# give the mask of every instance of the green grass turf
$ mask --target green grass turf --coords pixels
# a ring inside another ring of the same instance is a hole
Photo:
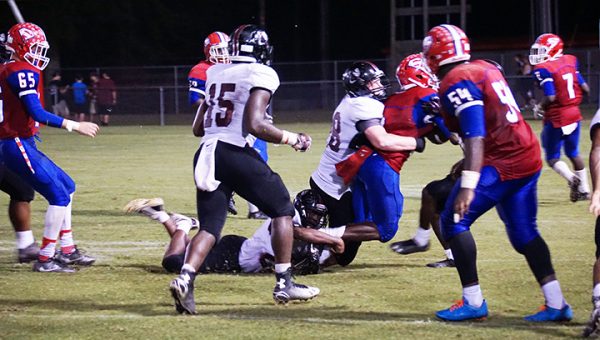
[[[321,287],[321,296],[311,302],[274,306],[271,296],[274,280],[271,275],[203,275],[195,280],[199,316],[176,316],[167,286],[173,275],[162,272],[160,263],[167,241],[167,235],[161,225],[142,217],[122,214],[121,207],[132,198],[161,196],[166,200],[166,209],[195,215],[195,192],[192,174],[192,157],[199,142],[187,126],[150,127],[146,126],[104,127],[97,139],[89,139],[49,128],[44,129],[39,147],[74,178],[78,187],[73,206],[73,230],[79,246],[98,258],[97,264],[71,275],[32,273],[30,264],[15,264],[14,239],[6,213],[8,197],[0,196],[0,338],[273,338],[494,338],[540,338],[577,336],[581,331],[590,311],[591,273],[594,257],[594,219],[587,211],[587,202],[569,203],[567,182],[545,166],[539,182],[539,227],[551,250],[555,267],[566,297],[575,311],[575,320],[566,324],[532,324],[522,321],[522,317],[535,311],[545,301],[524,259],[511,248],[497,214],[491,211],[478,220],[472,231],[477,242],[481,286],[489,305],[490,316],[486,322],[448,323],[436,321],[433,313],[448,306],[462,294],[455,269],[429,269],[424,264],[443,258],[442,248],[434,241],[429,252],[405,256],[393,254],[385,243],[371,242],[363,245],[355,261],[346,268],[332,268],[319,275],[298,277],[297,281]],[[429,143],[424,154],[413,155],[401,173],[401,185],[405,198],[404,212],[398,233],[392,242],[411,237],[417,225],[420,190],[429,181],[443,177],[460,155],[458,148],[448,145],[436,146]],[[317,166],[329,128],[325,123],[282,124],[286,129],[311,133],[314,147],[307,153],[298,153],[286,146],[269,146],[270,164],[282,176],[292,195],[307,187],[310,174]],[[224,232],[249,236],[262,222],[246,219],[246,204],[238,197],[239,215],[229,217]],[[35,237],[40,241],[46,202],[38,195],[33,204],[33,221]],[[581,149],[587,163],[589,144],[586,121],[582,130]],[[530,121],[536,131],[540,131],[540,121]]]

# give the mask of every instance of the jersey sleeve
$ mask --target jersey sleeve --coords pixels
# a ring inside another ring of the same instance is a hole
[[[458,117],[460,128],[464,137],[468,138],[481,136],[482,137],[486,135],[485,124],[485,118],[483,100],[483,93],[471,80],[461,80],[449,88],[441,97],[442,104],[447,112],[451,115]]]
[[[39,73],[32,70],[25,69],[21,70],[15,71],[8,76],[7,80],[10,87],[13,92],[16,96],[20,98],[26,95],[30,94],[34,94],[37,96],[37,91],[39,80]]]
[[[596,129],[600,128],[600,110],[599,108],[593,117],[590,123],[590,139],[594,140],[593,139],[593,134]]]
[[[353,120],[357,122],[360,121],[366,121],[376,119],[382,121],[383,119],[384,104],[377,100],[369,97],[357,97],[353,99],[354,103],[352,112],[349,113],[353,116]]]
[[[270,67],[260,64],[251,64],[252,69],[249,75],[248,81],[250,84],[250,90],[254,88],[261,88],[265,89],[269,91],[273,94],[276,91],[280,84],[279,78],[276,72]]]
[[[197,65],[191,70],[188,76],[189,94],[189,101],[190,105],[195,104],[199,100],[205,98],[206,78],[207,80],[206,69],[201,68]]]
[[[533,71],[533,77],[539,84],[542,88],[545,96],[551,96],[556,94],[556,92],[552,75],[547,69],[543,68],[539,68]]]

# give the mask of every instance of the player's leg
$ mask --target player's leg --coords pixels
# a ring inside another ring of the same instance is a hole
[[[554,128],[550,122],[544,124],[541,136],[542,147],[543,147],[545,154],[545,158],[549,166],[562,177],[566,179],[571,188],[577,188],[579,184],[578,179],[575,174],[564,161],[560,160],[560,154],[563,143],[563,133],[561,128]]]
[[[586,200],[590,198],[590,191],[588,179],[584,161],[579,154],[580,125],[579,121],[577,127],[573,132],[568,135],[564,136],[564,147],[565,155],[569,158],[572,163],[575,175],[577,179],[578,185],[573,184],[570,200],[574,202],[581,200]]]
[[[537,227],[537,184],[539,173],[527,178],[507,181],[504,184],[513,187],[513,193],[504,197],[497,206],[498,213],[505,224],[508,235],[512,245],[518,252],[524,255],[542,291],[546,301],[544,309],[532,315],[526,317],[525,320],[537,322],[544,321],[563,321],[572,319],[572,312],[570,306],[566,303],[552,265],[549,248],[539,233]]]
[[[295,212],[287,190],[280,176],[269,167],[253,148],[247,147],[233,160],[231,156],[227,160],[230,164],[224,171],[231,182],[235,192],[248,201],[254,204],[268,216],[272,218],[271,237],[275,258],[276,285],[273,294],[274,300],[278,303],[286,303],[290,300],[305,300],[310,299],[318,295],[321,290],[317,288],[294,283],[291,274],[291,255],[293,239],[292,218]]]
[[[54,260],[56,243],[67,212],[67,208],[71,199],[69,189],[62,177],[58,175],[62,170],[40,151],[36,147],[32,137],[24,140],[7,141],[2,144],[4,156],[11,160],[5,164],[9,169],[18,175],[36,191],[40,193],[49,203],[44,222],[44,235],[38,260],[34,265],[34,271],[72,272],[72,269]]]
[[[430,182],[422,191],[421,198],[421,203],[419,213],[419,226],[414,237],[413,238],[393,243],[390,246],[391,250],[399,254],[407,255],[418,252],[423,252],[428,250],[430,245],[429,239],[431,231],[431,226],[437,215],[435,207],[435,200],[429,192],[431,185],[438,181]]]
[[[495,206],[498,201],[498,197],[502,197],[506,189],[502,187],[499,174],[493,167],[487,166],[482,168],[479,183],[475,190],[475,196],[469,207],[468,211],[458,223],[454,222],[454,214],[453,205],[460,189],[460,178],[456,183],[447,201],[444,209],[440,217],[441,227],[444,238],[449,244],[452,251],[463,289],[463,299],[457,304],[445,310],[437,311],[436,316],[441,319],[451,321],[459,321],[482,318],[487,316],[487,305],[485,301],[479,284],[476,261],[477,255],[476,245],[469,227],[483,214]]]
[[[35,241],[31,227],[31,208],[30,203],[34,197],[34,190],[18,176],[4,166],[4,165],[0,165],[0,189],[9,195],[10,199],[8,210],[8,214],[15,232],[18,262],[30,262],[36,260],[39,252],[39,246]]]
[[[583,332],[583,336],[586,337],[594,335],[597,335],[600,328],[600,217],[597,217],[595,226],[595,230],[596,260],[594,264],[593,271],[593,282],[592,299],[593,309],[588,322]]]
[[[268,162],[267,143],[263,140],[258,138],[254,141],[253,148],[260,156],[264,162]],[[258,207],[250,202],[247,202],[248,206],[248,219],[266,219],[269,217],[261,211],[260,211]]]

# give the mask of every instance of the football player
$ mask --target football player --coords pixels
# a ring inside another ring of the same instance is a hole
[[[387,151],[411,151],[424,146],[424,142],[420,139],[420,146],[414,137],[405,137],[387,133],[382,125],[384,105],[382,102],[387,98],[387,89],[389,85],[385,78],[385,74],[375,65],[368,61],[357,61],[344,71],[342,78],[347,95],[340,102],[333,113],[331,130],[326,142],[326,146],[317,168],[312,174],[310,180],[310,187],[318,193],[323,200],[329,211],[329,227],[337,227],[351,223],[355,221],[362,222],[355,218],[352,195],[349,182],[354,176],[360,165],[361,157],[367,155],[361,150],[356,151],[350,144],[362,144],[355,137],[360,134],[377,149]],[[346,242],[346,248],[345,252],[336,256],[337,264],[344,266],[353,261],[361,242]],[[350,162],[338,167],[344,177],[339,175],[336,165],[355,153],[359,160],[357,164]],[[387,241],[389,233],[378,234],[378,239]],[[378,227],[374,222],[365,222],[372,227]]]
[[[576,56],[563,54],[563,40],[555,34],[547,33],[539,36],[531,47],[529,59],[534,68],[533,77],[543,90],[544,96],[539,104],[535,105],[534,110],[538,115],[543,115],[543,127],[541,138],[547,163],[553,170],[566,179],[570,187],[570,198],[572,202],[589,199],[589,186],[584,162],[579,153],[580,123],[582,119],[579,107],[582,99],[582,92],[589,94],[590,89],[578,69],[578,62]],[[570,160],[574,169],[574,173],[566,163],[560,160],[561,148],[563,148],[566,155]]]
[[[75,188],[75,184],[71,178],[36,147],[34,135],[37,131],[36,121],[50,126],[73,131],[85,136],[94,137],[98,131],[98,125],[87,122],[80,123],[59,117],[44,110],[41,105],[37,88],[40,77],[39,72],[47,66],[49,59],[46,55],[49,45],[42,29],[31,23],[20,23],[13,26],[8,32],[6,48],[11,54],[11,61],[0,66],[0,97],[4,103],[0,118],[0,162],[48,200],[49,204],[44,223],[44,235],[38,261],[34,263],[33,270],[43,272],[74,272],[67,264],[92,265],[94,259],[81,253],[74,244],[71,228],[71,203]],[[61,254],[55,258],[55,245],[60,235]]]
[[[10,198],[8,212],[11,223],[15,232],[17,252],[17,258],[20,263],[33,261],[37,259],[39,251],[39,247],[34,238],[31,228],[31,210],[30,203],[34,197],[34,190],[19,177],[7,169],[5,165],[0,163],[0,190],[8,194]],[[5,49],[6,37],[5,33],[0,33],[0,64],[10,61],[10,53]]]
[[[199,115],[205,119],[197,119],[194,125],[194,134],[203,136],[202,143],[194,158],[194,170],[197,189],[197,208],[200,224],[199,231],[191,241],[180,275],[171,282],[170,287],[178,313],[195,314],[194,283],[196,274],[210,250],[219,238],[227,215],[227,203],[233,191],[252,203],[272,218],[271,233],[275,257],[276,284],[273,293],[274,300],[278,303],[286,303],[291,300],[307,300],[319,295],[319,289],[294,283],[291,274],[291,251],[293,239],[292,219],[294,211],[288,192],[280,176],[271,169],[247,143],[246,136],[251,134],[268,142],[290,145],[296,152],[310,149],[311,139],[307,134],[281,130],[271,124],[265,113],[272,96],[280,84],[277,73],[267,65],[271,61],[272,50],[267,33],[256,25],[242,25],[233,32],[231,44],[231,64],[215,64],[207,70],[207,100],[201,105]]]
[[[327,223],[327,210],[319,201],[318,197],[310,190],[303,190],[295,197],[294,204],[296,213],[293,219],[294,229],[294,238],[314,244],[305,248],[304,242],[295,247],[292,256],[292,266],[294,274],[318,273],[320,263],[328,257],[330,247],[335,251],[339,252],[343,251],[344,242],[335,233],[343,233],[343,229],[324,232],[320,231]],[[237,235],[227,235],[222,237],[210,251],[199,270],[204,273],[213,272],[231,272],[254,273],[270,271],[274,253],[271,243],[270,229],[272,220],[268,218],[250,239]],[[196,219],[173,213],[168,215],[164,210],[163,200],[159,198],[152,199],[137,199],[128,203],[124,210],[128,212],[138,212],[162,223],[171,237],[171,241],[162,261],[163,268],[168,272],[179,273],[184,261],[186,247],[189,242],[188,234],[190,229],[198,229],[198,223]],[[320,245],[327,246],[325,250],[314,245]]]
[[[456,26],[445,24],[432,28],[423,40],[423,52],[429,66],[441,81],[439,93],[442,105],[442,115],[450,130],[459,133],[464,143],[464,163],[460,178],[454,187],[440,216],[442,234],[450,245],[463,288],[463,298],[450,308],[436,312],[436,316],[442,320],[457,321],[486,318],[489,312],[479,284],[476,263],[476,245],[470,230],[471,225],[487,211],[495,207],[504,223],[511,243],[516,251],[524,255],[545,297],[545,305],[537,313],[527,316],[525,320],[535,322],[571,320],[573,316],[571,307],[566,303],[552,265],[549,250],[537,227],[537,183],[542,165],[539,142],[529,125],[525,122],[502,73],[492,64],[483,60],[470,61],[470,43],[464,32]]]
[[[589,159],[592,179],[593,191],[589,208],[590,212],[596,216],[595,232],[596,258],[593,269],[593,281],[592,300],[593,308],[590,319],[583,332],[583,336],[587,337],[593,335],[597,335],[600,327],[600,108],[594,116],[590,124],[590,136],[592,144]]]

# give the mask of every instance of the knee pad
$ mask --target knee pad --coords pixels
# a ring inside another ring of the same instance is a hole
[[[517,249],[518,252],[524,255],[538,283],[541,283],[544,278],[555,273],[551,261],[550,253],[546,243],[540,235],[521,248]]]
[[[170,273],[179,273],[184,263],[185,252],[181,254],[177,254],[173,255],[165,256],[162,261],[162,265],[165,270]]]

